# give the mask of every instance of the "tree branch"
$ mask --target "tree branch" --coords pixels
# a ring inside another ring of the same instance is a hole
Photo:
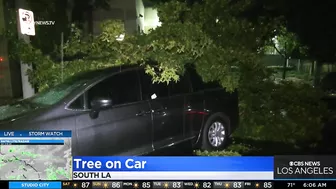
[[[280,51],[273,42],[273,46],[278,53],[285,58],[286,58],[286,55],[280,52]]]

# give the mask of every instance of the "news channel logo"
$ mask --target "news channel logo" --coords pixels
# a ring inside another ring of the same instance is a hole
[[[274,166],[274,177],[280,179],[298,178],[305,179],[312,178],[316,179],[321,178],[336,178],[335,170],[336,162],[330,156],[326,157],[310,156],[293,156],[295,157],[287,156],[283,156],[279,158],[275,158]]]

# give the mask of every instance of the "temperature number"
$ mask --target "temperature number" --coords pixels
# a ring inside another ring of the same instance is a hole
[[[143,182],[142,184],[142,188],[151,188],[151,183],[149,182]]]
[[[112,182],[111,185],[112,188],[121,188],[121,183],[119,182]]]
[[[205,182],[203,183],[203,187],[204,189],[208,188],[212,188],[211,182]]]
[[[287,188],[291,188],[295,186],[295,183],[291,182],[289,183],[287,183]]]
[[[233,182],[233,188],[242,188],[242,183],[240,182]]]
[[[263,184],[263,188],[272,188],[272,182],[266,182]]]
[[[82,182],[81,184],[81,188],[86,189],[84,188],[89,188],[90,184],[90,182]]]
[[[173,182],[172,185],[173,188],[182,188],[181,182]]]

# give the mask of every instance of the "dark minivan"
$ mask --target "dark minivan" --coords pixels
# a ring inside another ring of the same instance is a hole
[[[20,101],[10,105],[0,107],[0,130],[71,130],[73,134],[72,141],[72,155],[78,156],[143,155],[148,155],[155,151],[161,150],[190,140],[194,146],[205,150],[216,150],[224,147],[229,137],[238,124],[238,99],[237,92],[229,93],[214,83],[204,83],[192,68],[177,82],[172,82],[168,85],[164,83],[153,83],[151,76],[147,75],[142,68],[130,67],[119,67],[102,70],[93,71],[71,77],[60,85],[38,94],[31,98]]]

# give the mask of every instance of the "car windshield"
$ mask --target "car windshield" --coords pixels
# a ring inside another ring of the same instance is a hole
[[[20,115],[30,111],[49,106],[53,105],[63,100],[64,98],[84,84],[96,75],[91,73],[85,73],[87,74],[82,74],[71,77],[62,83],[56,86],[46,90],[33,96],[33,97],[15,102],[15,103],[3,106],[0,106],[0,120],[4,120],[10,118],[14,116]]]
[[[61,84],[42,92],[37,94],[29,99],[23,100],[23,102],[26,102],[30,104],[34,104],[42,106],[53,105],[59,102],[63,99],[73,91],[77,89],[85,83],[86,81],[81,80],[81,81],[70,82],[66,82]]]

